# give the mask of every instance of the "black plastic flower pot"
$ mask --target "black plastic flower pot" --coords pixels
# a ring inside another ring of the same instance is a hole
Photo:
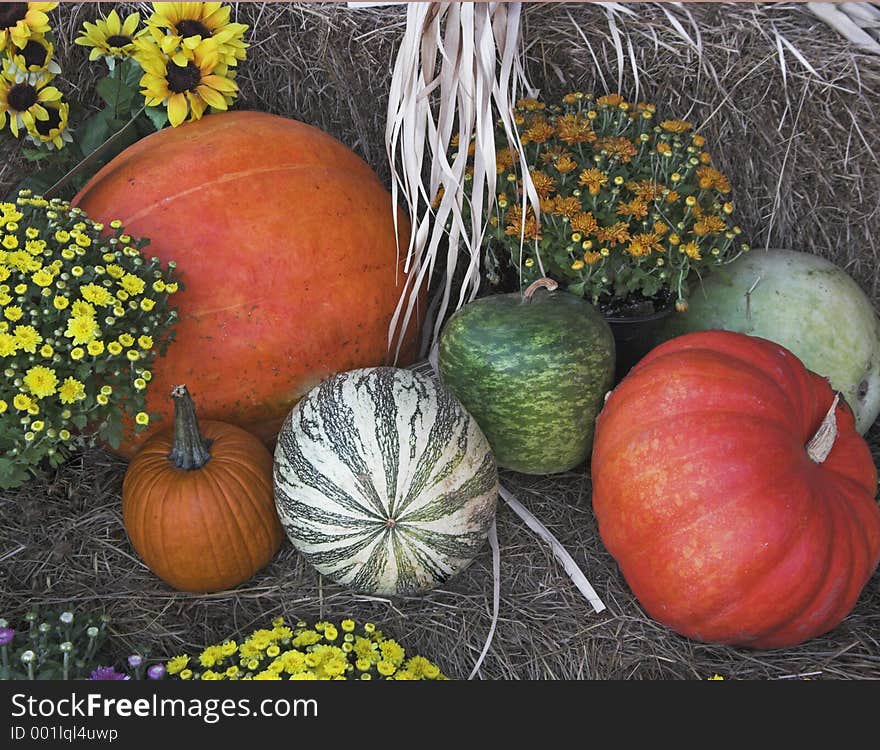
[[[673,313],[674,308],[670,306],[662,310],[645,315],[623,316],[605,316],[605,320],[609,325],[614,336],[616,349],[615,385],[621,382],[633,366],[645,356],[655,345],[656,341],[655,334],[664,321]]]

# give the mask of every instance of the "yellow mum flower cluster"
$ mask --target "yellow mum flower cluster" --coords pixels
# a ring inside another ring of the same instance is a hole
[[[627,101],[618,93],[598,97],[586,92],[570,92],[556,105],[530,98],[520,100],[513,111],[539,210],[525,204],[520,162],[499,123],[496,133],[498,192],[487,217],[490,228],[484,247],[487,278],[496,287],[503,283],[506,271],[514,270],[523,289],[543,274],[552,278],[569,291],[589,300],[612,315],[618,306],[637,300],[655,307],[685,306],[689,281],[704,267],[727,263],[749,247],[740,241],[741,229],[732,222],[729,179],[713,165],[704,139],[688,121],[657,118],[654,104]]]
[[[388,638],[372,623],[366,622],[360,626],[352,619],[344,619],[339,624],[323,621],[310,626],[301,620],[291,629],[280,616],[272,622],[272,628],[256,630],[241,645],[232,640],[209,646],[196,657],[187,655],[176,656],[166,662],[166,673],[174,678],[186,680],[372,680],[446,680],[438,666],[420,655],[407,658],[404,648],[394,640]]]
[[[0,388],[0,487],[16,486],[25,481],[39,462],[46,457],[53,466],[65,459],[65,447],[98,437],[112,444],[119,442],[126,413],[139,427],[149,423],[149,415],[143,411],[153,358],[167,346],[177,314],[168,301],[181,287],[174,277],[173,261],[164,269],[158,258],[146,259],[141,249],[146,242],[126,235],[120,222],[114,221],[107,227],[88,218],[84,212],[59,199],[48,201],[23,189],[15,202],[0,203],[0,369],[3,373]]]
[[[69,104],[63,100],[62,93],[49,83],[62,71],[54,58],[55,52],[54,38],[50,26],[48,13],[57,7],[58,2],[0,3],[0,131],[7,126],[13,137],[23,136],[35,145],[59,150],[72,139],[68,128]]]

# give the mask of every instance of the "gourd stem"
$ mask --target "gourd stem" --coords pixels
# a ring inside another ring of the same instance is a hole
[[[531,302],[533,294],[540,288],[543,288],[549,291],[553,291],[558,288],[558,284],[555,280],[547,278],[540,278],[532,283],[524,292],[523,295],[525,303]]]
[[[806,445],[806,451],[809,457],[814,463],[821,464],[826,460],[832,449],[838,433],[836,419],[836,410],[841,395],[837,393],[828,411],[816,432]]]
[[[174,387],[171,392],[171,396],[174,400],[174,432],[172,449],[168,456],[177,468],[186,471],[198,469],[205,465],[211,458],[208,449],[212,441],[205,438],[201,435],[195,411],[195,405],[185,385],[181,384]]]

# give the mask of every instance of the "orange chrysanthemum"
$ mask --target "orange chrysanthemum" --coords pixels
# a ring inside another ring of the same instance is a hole
[[[579,212],[570,217],[570,226],[572,231],[579,232],[585,235],[590,235],[597,231],[598,227],[598,223],[591,212]]]
[[[582,171],[579,177],[579,184],[588,188],[591,195],[598,195],[602,188],[608,181],[608,175],[596,168],[590,168]]]
[[[611,158],[616,159],[624,163],[630,162],[637,152],[635,145],[627,138],[620,136],[611,136],[599,139],[595,143],[595,148],[601,151],[605,151]]]

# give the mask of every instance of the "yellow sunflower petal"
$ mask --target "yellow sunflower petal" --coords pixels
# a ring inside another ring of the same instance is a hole
[[[185,120],[188,113],[188,103],[186,97],[181,93],[174,94],[169,98],[167,108],[169,120],[172,127],[177,127]]]
[[[226,101],[222,94],[206,85],[198,85],[196,91],[203,100],[210,106],[216,109],[223,110],[227,109]]]
[[[105,19],[107,30],[107,37],[111,36],[120,35],[122,30],[122,26],[120,18],[115,9],[112,9]]]
[[[235,93],[238,89],[237,85],[232,80],[216,75],[208,75],[202,77],[201,83],[218,91],[226,93]]]
[[[43,102],[59,101],[62,97],[62,93],[55,87],[49,86],[40,90],[38,96],[38,101]]]
[[[138,12],[133,12],[126,17],[122,27],[122,35],[132,37],[140,21],[140,16]]]

